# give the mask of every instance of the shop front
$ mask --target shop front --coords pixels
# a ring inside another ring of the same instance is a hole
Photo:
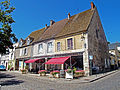
[[[39,70],[41,70],[45,69],[45,64],[44,66],[45,60],[43,59],[30,59],[26,61],[25,60],[26,66],[27,67],[29,67],[25,69],[28,69],[29,72],[34,73],[38,73]]]

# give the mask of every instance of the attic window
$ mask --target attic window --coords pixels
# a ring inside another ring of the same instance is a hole
[[[22,40],[19,42],[19,46],[21,47],[23,43]]]
[[[30,43],[30,38],[28,38],[27,41],[27,45],[31,44]]]

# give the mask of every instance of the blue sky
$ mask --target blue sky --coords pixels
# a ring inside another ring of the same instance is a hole
[[[18,39],[22,38],[25,39],[31,32],[42,28],[47,24],[49,25],[50,21],[51,20],[55,20],[55,22],[56,22],[68,17],[67,16],[68,12],[70,12],[72,16],[73,15],[79,13],[88,9],[90,9],[90,2],[93,1],[97,8],[99,13],[104,30],[108,41],[113,42],[120,41],[119,35],[120,33],[120,28],[119,30],[120,24],[120,4],[119,6],[120,0],[11,0],[11,3],[16,9],[13,14],[13,17],[16,22],[16,23],[12,25],[13,29],[13,33],[15,33]]]

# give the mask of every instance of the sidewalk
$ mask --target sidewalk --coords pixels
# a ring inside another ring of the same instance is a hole
[[[120,69],[116,70],[110,72],[99,74],[93,75],[86,77],[81,77],[77,79],[73,79],[71,80],[63,78],[50,78],[47,76],[39,76],[39,74],[29,74],[31,73],[25,74],[20,74],[22,75],[30,77],[35,78],[42,80],[46,80],[51,82],[62,83],[71,83],[75,84],[84,83],[88,83],[93,82],[100,79],[112,74],[119,72],[120,72]],[[16,71],[7,71],[10,72],[16,73],[20,73],[22,72]]]

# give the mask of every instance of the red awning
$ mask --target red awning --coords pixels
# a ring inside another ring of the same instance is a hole
[[[27,63],[34,63],[35,61],[42,60],[40,59],[31,59],[24,62]]]
[[[52,58],[45,63],[46,64],[64,64],[64,62],[70,58],[70,56],[68,57],[62,57],[56,58]]]

